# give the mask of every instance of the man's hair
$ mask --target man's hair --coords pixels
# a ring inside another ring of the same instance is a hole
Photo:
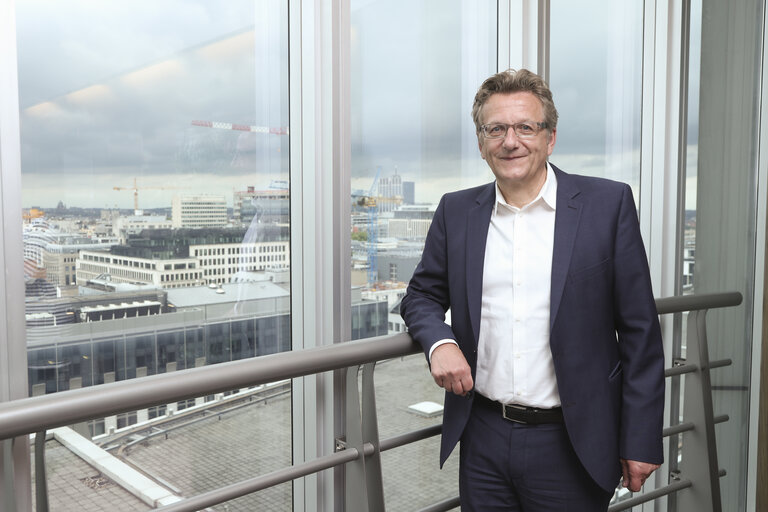
[[[551,92],[546,82],[538,75],[526,69],[515,70],[510,69],[491,76],[483,82],[475,97],[472,112],[472,117],[478,133],[480,131],[481,121],[480,117],[483,106],[492,95],[500,93],[530,92],[539,99],[542,105],[545,118],[546,128],[550,133],[557,127],[558,114],[553,101]]]

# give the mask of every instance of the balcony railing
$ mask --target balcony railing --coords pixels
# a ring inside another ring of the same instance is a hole
[[[12,401],[0,404],[0,440],[36,433],[36,493],[37,511],[46,511],[48,502],[45,487],[44,438],[47,430],[89,420],[207,395],[335,370],[346,369],[346,438],[337,440],[335,453],[232,484],[159,508],[165,512],[195,511],[337,466],[346,465],[345,510],[364,511],[384,511],[384,500],[380,453],[439,434],[440,424],[380,441],[375,407],[374,370],[376,362],[420,352],[421,348],[406,334],[400,334],[219,364]],[[743,299],[739,292],[717,294],[696,295],[656,299],[657,309],[660,315],[687,312],[687,354],[666,371],[667,378],[686,374],[682,421],[665,428],[664,436],[689,435],[683,442],[678,465],[673,465],[668,484],[612,505],[609,510],[614,512],[676,493],[677,509],[686,512],[721,511],[719,479],[723,473],[718,466],[713,425],[729,418],[714,415],[711,396],[710,369],[730,365],[730,360],[709,361],[705,320],[707,310],[738,305]],[[458,497],[450,497],[422,511],[445,511],[459,506]],[[671,397],[675,410],[679,410],[680,393]]]

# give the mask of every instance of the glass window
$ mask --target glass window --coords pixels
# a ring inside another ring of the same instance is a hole
[[[482,81],[496,71],[497,9],[495,1],[468,2],[437,0],[414,2],[403,0],[352,0],[351,57],[351,209],[352,339],[398,332],[402,323],[396,306],[421,256],[426,232],[437,204],[444,193],[492,181],[492,174],[479,154],[471,112],[473,98]],[[421,469],[403,461],[424,460],[424,467],[436,468],[438,461],[437,437],[382,454],[386,505],[393,509],[419,508],[456,495],[458,479],[455,465],[441,471]],[[422,354],[384,365],[377,372],[380,433],[385,437],[439,422],[439,418],[416,417],[407,406],[429,399],[442,403],[442,392],[431,379]]]
[[[714,415],[728,415],[728,422],[716,425],[719,468],[728,468],[728,478],[721,479],[722,502],[733,510],[747,510],[746,489],[748,474],[750,423],[749,405],[751,389],[752,344],[761,342],[752,338],[755,287],[764,283],[755,283],[757,198],[758,166],[762,77],[759,64],[765,56],[762,44],[765,2],[754,0],[725,4],[696,0],[691,3],[688,109],[688,126],[685,177],[685,217],[683,255],[683,291],[699,294],[739,291],[745,299],[742,306],[711,311],[707,315],[707,336],[710,359],[715,360],[731,359],[732,365],[713,369],[711,375]],[[684,354],[687,346],[678,348]]]
[[[550,34],[550,85],[559,115],[556,145],[549,161],[565,172],[606,178],[626,183],[632,187],[635,197],[635,204],[639,205],[641,170],[640,166],[643,44],[643,1],[607,2],[600,0],[587,0],[580,2],[552,0]],[[628,498],[630,493],[619,487],[613,501]]]
[[[74,2],[41,10],[39,2],[20,1],[17,8],[26,276],[28,281],[28,299],[40,303],[52,298],[105,295],[103,302],[92,298],[91,310],[109,310],[102,302],[116,303],[108,294],[120,293],[121,302],[112,305],[112,314],[93,315],[101,319],[134,315],[119,306],[148,290],[165,290],[157,284],[176,279],[197,293],[203,282],[190,283],[195,274],[160,273],[158,280],[133,268],[188,269],[208,262],[196,260],[198,253],[233,253],[233,247],[197,247],[222,243],[254,243],[266,237],[288,241],[287,216],[279,215],[265,223],[255,215],[235,228],[171,226],[173,199],[185,198],[187,207],[207,210],[209,203],[234,205],[258,199],[264,206],[280,212],[287,209],[287,11],[285,2],[231,2],[216,7],[206,2],[189,2],[180,14],[170,4],[136,3],[129,8],[110,5],[96,11],[88,2]],[[107,263],[68,287],[51,283],[44,256],[63,249],[77,252],[90,250],[89,259]],[[232,279],[233,269],[216,269],[226,283]],[[99,257],[98,252],[119,254],[119,258]],[[248,288],[247,278],[239,287]]]
[[[107,382],[114,382],[115,378],[115,371],[117,366],[116,361],[116,344],[115,340],[94,340],[93,345],[93,357],[94,355],[93,368],[94,375],[93,384],[101,384]]]
[[[38,394],[135,378],[290,349],[289,279],[274,280],[261,268],[245,267],[225,257],[266,241],[279,242],[289,255],[288,2],[283,0],[209,2],[202,0],[176,2],[140,0],[125,4],[75,0],[63,3],[20,0],[15,3],[18,59],[24,252],[30,394]],[[205,483],[220,486],[291,463],[291,442],[289,393],[270,407],[249,407],[265,428],[278,423],[268,443],[260,439],[259,467],[230,463],[226,481]],[[183,413],[176,403],[90,421],[94,443],[120,443],[121,428],[129,430],[150,419],[158,425],[174,416],[202,414],[201,407],[221,410],[224,393],[207,404],[202,398],[185,401]],[[190,496],[205,491],[183,475],[197,464],[189,460],[172,470],[163,462],[142,461],[142,467],[180,480],[168,482]],[[199,448],[200,460],[213,463],[243,450],[243,444],[221,434],[222,446]],[[240,505],[249,510],[272,508],[261,498],[251,496]],[[291,503],[290,485],[270,492]],[[262,391],[255,392],[248,398],[258,405]],[[161,452],[165,438],[150,442]],[[203,255],[218,255],[215,265]],[[255,206],[242,215],[242,204]]]
[[[362,1],[352,0],[351,134],[352,138],[352,285],[363,290],[363,298],[369,298],[375,289],[404,287],[420,258],[423,242],[435,208],[443,193],[492,181],[492,174],[479,155],[471,111],[474,94],[484,79],[496,70],[496,5],[491,1],[477,3],[430,1],[415,4],[405,1]]]
[[[184,352],[185,354],[184,332],[180,330],[175,331],[159,332],[157,334],[158,366],[157,372],[160,373],[184,369],[185,365]]]
[[[59,389],[73,389],[79,387],[84,387],[92,385],[92,357],[91,353],[92,345],[90,344],[83,344],[67,345],[59,344],[57,348],[59,354],[58,359],[66,363],[69,369],[69,373],[66,378],[60,377],[60,385]]]
[[[566,172],[605,177],[630,184],[637,195],[639,191],[641,118],[643,20],[643,0],[635,0],[620,2],[551,0],[550,55],[550,86],[559,115],[556,146],[549,160]]]

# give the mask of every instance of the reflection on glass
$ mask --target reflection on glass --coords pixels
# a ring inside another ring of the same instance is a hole
[[[141,1],[123,4],[76,1],[63,3],[23,0],[16,2],[20,101],[24,264],[30,395],[35,395],[136,378],[277,352],[290,349],[290,261],[289,224],[287,2],[283,0],[211,2],[190,0],[179,3]],[[119,457],[127,457],[131,439],[150,436],[165,421],[189,422],[211,410],[224,411],[230,397],[224,393],[93,420],[77,430]],[[276,430],[258,441],[271,455],[262,459],[261,470],[290,464],[290,430],[270,423],[290,421],[289,395],[282,389],[283,404],[269,420],[250,419]],[[172,493],[189,497],[207,489],[173,482],[170,469],[147,466],[147,472],[159,471]],[[275,390],[233,390],[231,395],[255,404]],[[205,479],[198,466],[184,464],[174,469],[195,481]],[[252,476],[253,468],[231,464],[230,482]],[[172,435],[152,440],[152,445],[165,445],[167,461]],[[195,451],[193,436],[173,453]],[[236,443],[220,452],[244,451],[245,443]],[[290,501],[290,488],[283,487],[279,499]],[[210,440],[201,435],[196,442],[206,449]],[[197,465],[212,457],[202,451]],[[222,435],[220,443],[231,443],[231,436]],[[252,417],[264,413],[253,406]],[[205,485],[223,483],[208,478]]]
[[[682,287],[682,293],[688,294],[694,293],[695,250],[696,244],[696,211],[699,123],[699,99],[701,68],[701,14],[702,6],[700,1],[691,1],[690,8],[689,65],[688,77],[687,118],[687,133],[685,179],[685,199],[684,240],[681,283]]]
[[[753,336],[756,288],[760,286],[757,243],[758,198],[756,194],[759,172],[760,100],[763,83],[760,66],[754,66],[765,54],[759,41],[764,31],[764,2],[755,1],[723,4],[716,2],[691,2],[691,39],[698,38],[700,46],[692,48],[690,88],[697,87],[697,96],[688,108],[696,129],[689,128],[688,144],[695,144],[695,167],[689,167],[685,183],[696,188],[685,193],[690,197],[695,189],[695,269],[693,273],[694,290],[697,294],[739,291],[745,300],[739,307],[710,311],[707,315],[707,334],[710,360],[731,360],[731,366],[716,369],[711,374],[713,414],[727,416],[729,420],[716,426],[718,466],[728,469],[728,478],[722,479],[720,485],[723,503],[731,510],[747,510],[747,483],[749,479],[750,438],[756,425],[750,420],[750,398],[753,392],[753,347],[760,339]],[[730,37],[734,33],[742,34],[739,38]]]
[[[680,283],[677,293],[685,295],[695,293],[694,285],[697,211],[696,204],[698,173],[699,105],[701,66],[701,54],[702,6],[700,0],[695,0],[690,3],[689,35],[688,46],[688,81],[686,121],[687,121],[684,176],[684,217],[682,231],[683,240]],[[675,324],[676,331],[671,355],[672,359],[685,359],[687,355],[688,329],[688,312],[680,314]],[[668,457],[670,470],[678,470],[685,436],[670,436]],[[684,391],[685,379],[680,377],[674,377],[669,380],[671,396],[676,397]],[[670,404],[670,417],[679,422],[685,421],[682,411],[684,405],[673,399]],[[670,497],[669,502],[672,506],[676,501],[676,497]]]
[[[256,314],[275,319],[287,313],[289,250],[287,168],[287,16],[284,2],[253,3],[242,1],[214,7],[205,2],[191,2],[180,12],[150,3],[93,10],[89,3],[52,4],[43,10],[38,2],[18,2],[18,31],[27,316],[29,344],[40,348],[56,340],[78,353],[97,336],[121,343],[111,363],[97,372],[96,383],[103,382],[103,372],[114,372],[117,380],[168,371],[168,363],[177,363],[176,369],[191,367],[201,360],[215,362],[254,355],[254,323],[237,323],[237,350],[232,351],[230,325],[211,321]],[[288,348],[289,339],[259,341],[275,350]],[[193,329],[202,327],[202,339],[193,339]],[[156,332],[159,327],[172,327],[167,335]],[[52,356],[52,368],[64,364]],[[83,386],[94,382],[87,374]],[[53,383],[50,390],[66,389]]]
[[[636,195],[639,191],[640,170],[643,9],[643,2],[639,0],[620,2],[551,0],[550,84],[559,115],[557,144],[550,160],[567,172],[610,178],[630,184]]]
[[[405,331],[398,306],[423,250],[424,241],[438,201],[444,193],[492,181],[493,176],[479,154],[471,112],[474,95],[482,81],[496,71],[497,13],[496,1],[471,2],[431,0],[421,2],[352,0],[351,55],[351,154],[352,339]],[[457,464],[449,463],[443,471],[438,470],[438,439],[434,438],[385,453],[382,458],[386,505],[391,509],[419,508],[456,495],[458,491]],[[433,383],[422,355],[387,363],[377,370],[377,398],[382,438],[439,422],[440,417],[416,417],[407,407],[428,397],[442,409],[442,392]]]
[[[417,264],[436,204],[444,193],[491,181],[492,175],[480,156],[470,112],[475,92],[484,79],[496,70],[496,7],[494,2],[427,1],[417,2],[352,1],[351,93],[352,175],[351,203],[352,207],[352,285],[361,295],[353,295],[353,305],[360,300],[386,300],[390,310],[404,294],[404,288]],[[353,320],[353,329],[373,326]],[[401,324],[387,326],[390,331],[401,331]],[[388,323],[400,321],[390,315]]]

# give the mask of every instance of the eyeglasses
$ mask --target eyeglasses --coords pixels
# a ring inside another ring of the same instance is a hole
[[[512,128],[517,138],[526,139],[534,138],[541,130],[547,128],[547,123],[537,122],[522,122],[510,125],[501,123],[486,124],[480,127],[480,131],[486,139],[501,139],[506,137],[509,128]]]

